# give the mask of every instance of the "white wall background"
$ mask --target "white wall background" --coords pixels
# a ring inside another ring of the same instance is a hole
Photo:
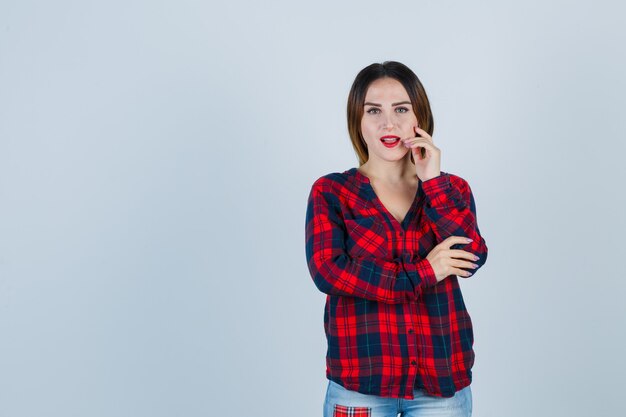
[[[267,2],[146,1],[1,1],[0,6],[0,417],[52,416],[320,416],[325,392],[323,313],[324,295],[315,288],[305,264],[304,218],[309,187],[321,175],[358,166],[347,135],[345,107],[348,90],[358,70],[373,62],[398,59],[416,71],[429,94],[435,118],[434,142],[442,149],[442,169],[468,179],[476,199],[479,225],[490,251],[486,265],[462,286],[475,325],[474,416],[614,416],[623,412],[626,274],[623,267],[625,151],[625,8],[619,1],[423,1]]]

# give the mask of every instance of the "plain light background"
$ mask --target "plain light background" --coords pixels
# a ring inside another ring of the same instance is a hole
[[[0,416],[320,416],[326,388],[323,319],[324,295],[315,288],[306,267],[304,242],[306,200],[313,181],[322,175],[358,166],[346,132],[345,107],[349,87],[359,70],[375,61],[398,60],[414,70],[427,90],[435,117],[434,143],[442,150],[442,170],[464,177],[472,186],[481,231],[490,250],[487,262],[475,276],[462,282],[463,293],[475,326],[474,416],[614,416],[623,412],[626,289],[622,250],[626,230],[624,216],[626,74],[624,8],[618,1],[477,1],[224,2],[136,1],[1,1],[0,7]]]

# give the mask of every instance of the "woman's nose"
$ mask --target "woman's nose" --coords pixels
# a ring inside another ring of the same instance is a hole
[[[386,129],[390,129],[394,127],[395,122],[392,116],[386,116],[384,120],[383,121],[383,127]]]

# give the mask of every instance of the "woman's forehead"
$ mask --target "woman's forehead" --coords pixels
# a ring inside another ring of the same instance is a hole
[[[369,85],[366,94],[366,101],[373,101],[377,100],[384,101],[392,101],[392,102],[405,100],[409,100],[409,96],[404,87],[399,81],[392,78],[382,78],[376,80]]]

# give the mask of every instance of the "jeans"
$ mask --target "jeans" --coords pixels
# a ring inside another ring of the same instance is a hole
[[[453,397],[447,398],[427,395],[423,390],[414,390],[414,399],[390,398],[364,394],[347,389],[329,379],[324,405],[323,417],[341,417],[345,416],[358,417],[395,417],[399,414],[403,417],[432,416],[467,417],[471,417],[472,411],[472,395],[470,385],[456,392]]]

